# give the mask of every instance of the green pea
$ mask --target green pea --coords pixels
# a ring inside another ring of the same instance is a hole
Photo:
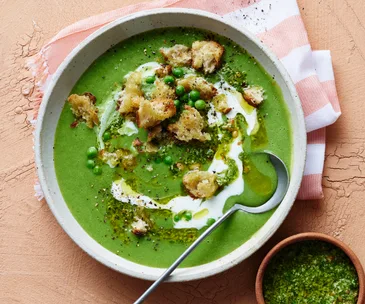
[[[196,90],[192,90],[189,94],[190,99],[193,101],[197,101],[200,97],[200,92]]]
[[[171,165],[173,162],[173,160],[171,156],[165,156],[164,161],[165,164],[167,165]]]
[[[174,100],[174,104],[176,108],[180,107],[181,103],[180,100]]]
[[[167,84],[173,84],[174,82],[174,77],[172,76],[165,76],[164,78],[164,82]]]
[[[184,216],[187,221],[190,221],[192,218],[192,213],[190,211],[186,211],[188,212],[185,212]]]
[[[175,90],[177,95],[180,96],[184,95],[185,91],[185,89],[182,85],[178,85]]]
[[[95,166],[93,169],[93,173],[96,175],[101,175],[102,173],[102,168],[99,166]]]
[[[110,139],[111,139],[111,135],[110,132],[106,131],[103,135],[103,140],[106,141]]]
[[[194,105],[196,109],[200,110],[204,110],[206,108],[206,104],[205,101],[200,99],[201,100],[197,100]]]
[[[186,93],[180,97],[180,100],[183,102],[188,102],[189,98],[189,95]]]
[[[174,219],[175,222],[177,222],[181,220],[181,216],[178,214],[176,214],[173,219]]]
[[[97,156],[98,152],[97,148],[93,146],[89,148],[88,147],[87,153],[87,157],[90,159],[95,158]]]
[[[213,218],[209,218],[207,221],[207,225],[210,226],[215,223],[216,220]]]
[[[184,70],[181,68],[177,67],[172,69],[172,74],[177,77],[179,78],[183,76],[184,74]]]
[[[224,114],[222,114],[222,118],[223,122],[227,122],[228,120],[227,116]]]
[[[153,84],[155,81],[155,76],[153,75],[154,76],[150,76],[146,77],[145,82],[149,84]]]
[[[92,169],[95,167],[95,161],[91,159],[88,159],[86,164],[87,168]]]
[[[190,100],[189,99],[188,104],[189,106],[194,107],[194,101]]]

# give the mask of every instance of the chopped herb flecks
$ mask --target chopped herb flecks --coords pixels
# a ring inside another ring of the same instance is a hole
[[[272,260],[266,270],[263,284],[265,303],[269,304],[294,303],[300,304],[305,303],[312,304],[357,303],[359,284],[356,270],[348,256],[340,249],[328,243],[320,241],[305,241],[287,247],[280,251]]]

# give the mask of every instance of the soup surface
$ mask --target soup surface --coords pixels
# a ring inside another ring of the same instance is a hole
[[[168,267],[201,233],[235,203],[257,206],[267,201],[275,190],[277,182],[275,171],[267,156],[256,152],[267,150],[277,154],[290,169],[291,155],[291,133],[289,116],[280,89],[274,80],[249,53],[229,39],[202,30],[187,28],[169,28],[144,33],[128,39],[113,47],[95,61],[82,76],[71,92],[59,119],[54,146],[54,160],[58,182],[63,196],[76,220],[99,243],[116,254],[140,264],[157,267]],[[272,215],[272,211],[259,215],[236,213],[189,256],[182,266],[188,267],[207,263],[226,255],[250,239]]]

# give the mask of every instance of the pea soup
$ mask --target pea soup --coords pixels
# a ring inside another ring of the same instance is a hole
[[[208,227],[235,203],[258,206],[267,201],[276,189],[277,179],[274,169],[266,154],[254,153],[266,150],[276,153],[290,167],[292,149],[290,119],[280,89],[274,80],[247,51],[228,39],[210,32],[191,28],[169,28],[147,32],[130,38],[114,46],[96,60],[81,77],[70,93],[58,123],[54,147],[54,161],[58,181],[63,197],[76,220],[97,242],[117,255],[140,264],[156,267],[167,267]],[[236,213],[201,244],[181,266],[188,267],[208,263],[229,253],[250,239],[265,223],[274,211],[261,214]]]

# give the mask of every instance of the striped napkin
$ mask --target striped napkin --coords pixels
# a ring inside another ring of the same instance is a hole
[[[325,127],[334,123],[341,114],[335,84],[330,51],[312,51],[296,0],[232,0],[228,1],[216,0],[156,0],[151,2],[140,3],[88,18],[71,25],[62,30],[35,55],[29,62],[29,67],[33,73],[37,86],[35,90],[35,115],[32,122],[36,121],[39,106],[42,101],[43,92],[47,89],[48,81],[63,60],[70,52],[76,46],[84,39],[99,28],[120,17],[142,10],[167,7],[179,7],[200,9],[221,15],[224,19],[241,27],[245,27],[258,36],[265,44],[271,48],[285,66],[294,82],[303,106],[308,136],[307,163],[306,163],[303,181],[297,199],[320,199],[323,195],[321,182],[324,162],[325,144]],[[40,186],[35,186],[36,196],[40,199],[44,198]]]

